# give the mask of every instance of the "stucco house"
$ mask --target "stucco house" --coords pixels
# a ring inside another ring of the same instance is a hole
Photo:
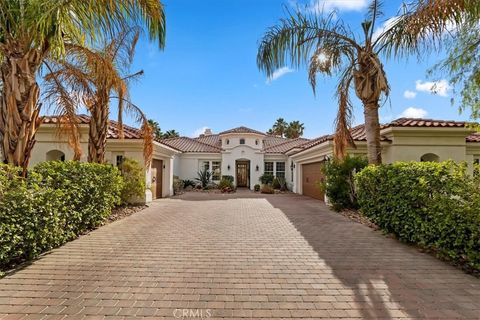
[[[289,189],[295,192],[323,200],[324,196],[317,187],[317,182],[323,179],[320,169],[322,163],[333,156],[333,135],[327,135],[314,139],[289,139],[267,135],[262,132],[242,126],[215,134],[209,128],[197,138],[183,137],[154,141],[154,155],[151,167],[145,168],[147,186],[146,201],[172,195],[173,175],[177,176],[181,179],[195,179],[199,170],[208,170],[212,172],[213,180],[218,182],[223,175],[233,175],[235,186],[253,189],[262,174],[269,173],[286,179]],[[451,159],[457,161],[465,161],[471,166],[480,159],[480,134],[474,132],[465,122],[438,120],[401,118],[381,126],[382,157],[385,164],[397,161],[441,161]],[[58,118],[45,116],[44,121],[37,134],[37,142],[33,151],[31,166],[42,161],[71,159],[73,154],[65,140],[56,133]],[[124,157],[133,158],[143,163],[142,142],[139,130],[128,126],[124,127],[125,139],[119,139],[116,121],[111,121],[108,134],[106,159],[113,164],[119,164]],[[366,140],[364,126],[360,125],[351,129],[357,147],[348,149],[349,154],[366,154]],[[82,135],[83,161],[86,157],[89,116],[80,116]]]

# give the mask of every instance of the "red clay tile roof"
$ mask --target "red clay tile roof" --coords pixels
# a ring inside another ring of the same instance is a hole
[[[473,133],[466,137],[466,142],[480,142],[480,133],[478,132],[474,132],[476,133]]]
[[[264,151],[267,153],[284,153],[289,150],[305,143],[309,141],[308,139],[302,138],[297,138],[295,139],[286,139],[283,141],[279,143],[271,145],[267,147],[264,147]]]
[[[452,127],[457,127],[461,128],[466,126],[468,123],[463,121],[441,120],[428,119],[410,118],[400,118],[388,123],[380,126],[380,130],[382,130],[391,127],[427,127],[431,128]],[[296,147],[290,149],[290,150],[298,148],[299,149],[296,153],[306,150],[329,140],[333,140],[334,136],[333,134],[331,135],[326,135],[309,141]],[[351,134],[354,141],[366,141],[365,128],[364,124],[351,128]],[[467,142],[480,142],[480,133],[473,133],[465,138]],[[381,141],[389,141],[389,139],[382,135],[381,137]]]
[[[123,124],[124,138],[127,139],[142,139],[142,135],[139,129]],[[108,128],[107,139],[119,139],[118,132],[118,122],[111,120],[110,119]],[[64,122],[65,118],[57,116],[43,116],[42,122],[45,124],[57,124],[60,122]],[[77,116],[77,118],[80,124],[89,124],[90,120],[90,116],[82,114]]]
[[[399,118],[385,125],[387,127],[464,127],[468,123],[463,121],[441,120],[428,119],[410,118]]]
[[[240,126],[240,127],[235,128],[221,132],[218,134],[221,135],[232,133],[250,133],[262,135],[267,135],[263,132],[261,132],[244,126]]]
[[[210,134],[212,135],[208,135],[200,136],[196,138],[194,138],[194,140],[207,144],[220,148],[221,148],[221,140],[219,135],[217,134]]]
[[[160,140],[161,143],[173,148],[179,150],[183,152],[189,152],[210,153],[218,153],[222,151],[222,149],[218,147],[190,138],[186,137],[179,137],[177,138],[172,138]]]

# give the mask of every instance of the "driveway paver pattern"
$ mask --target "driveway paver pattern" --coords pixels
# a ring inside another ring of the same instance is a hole
[[[327,318],[376,318],[385,319],[410,318],[480,319],[480,280],[431,257],[331,211],[320,201],[296,195],[279,195],[263,196],[246,193],[222,195],[188,193],[180,197],[156,201],[146,210],[96,230],[51,252],[30,265],[0,280],[0,319],[104,319],[124,319],[134,317],[175,319],[294,318],[312,319]]]

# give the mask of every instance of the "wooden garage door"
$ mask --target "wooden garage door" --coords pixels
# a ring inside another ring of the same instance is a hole
[[[154,199],[161,198],[162,196],[162,185],[163,161],[161,160],[153,159],[152,164],[152,185],[153,197]]]
[[[320,200],[324,200],[324,194],[320,190],[318,184],[321,181],[323,181],[323,175],[321,171],[322,162],[317,162],[313,163],[307,164],[302,165],[302,185],[303,195],[309,196]]]

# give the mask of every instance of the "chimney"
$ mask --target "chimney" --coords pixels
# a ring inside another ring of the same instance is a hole
[[[204,132],[204,136],[207,136],[212,135],[212,132],[210,128],[206,128]]]

